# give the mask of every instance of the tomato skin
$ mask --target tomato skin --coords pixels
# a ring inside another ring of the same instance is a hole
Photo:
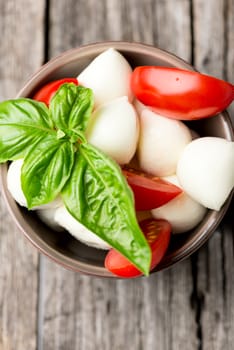
[[[65,78],[57,80],[48,83],[45,85],[38,91],[36,93],[33,97],[33,99],[38,101],[43,102],[48,106],[49,106],[50,101],[56,92],[59,88],[59,87],[65,83],[73,83],[76,85],[78,85],[78,80],[75,78]]]
[[[142,66],[134,69],[131,78],[131,87],[134,94],[138,100],[147,106],[150,106],[156,112],[169,118],[184,120],[191,120],[205,118],[217,114],[226,108],[234,100],[234,85],[219,79],[192,71],[169,67]]]
[[[151,270],[157,266],[164,256],[168,248],[171,236],[171,228],[170,224],[166,220],[146,219],[139,224],[149,243],[152,251]],[[107,270],[120,277],[126,278],[142,276],[142,272],[140,271],[129,261],[119,252],[112,248],[107,254],[105,260],[105,266]]]
[[[131,168],[124,168],[122,171],[126,179],[134,194],[135,204],[135,210],[140,211],[149,210],[157,208],[167,203],[171,200],[183,192],[179,187],[172,184],[157,177],[146,174]]]

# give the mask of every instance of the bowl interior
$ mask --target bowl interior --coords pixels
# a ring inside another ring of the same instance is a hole
[[[3,192],[10,211],[19,227],[34,245],[42,252],[65,267],[88,274],[115,277],[103,268],[104,257],[106,253],[104,251],[89,247],[81,243],[75,239],[67,232],[55,232],[42,223],[33,211],[30,212],[23,208],[17,205],[8,192],[6,186],[7,165],[1,165],[1,176]],[[73,49],[52,60],[41,68],[25,85],[18,96],[31,97],[38,88],[47,82],[64,77],[76,77],[79,73],[85,67],[101,52],[110,47],[114,47],[121,52],[133,67],[141,65],[151,65],[174,66],[186,69],[193,69],[190,65],[177,57],[166,52],[146,45],[118,42],[110,42],[85,46],[77,49]],[[231,195],[226,203],[219,212],[209,211],[201,223],[193,230],[185,234],[173,236],[169,249],[165,257],[161,263],[155,270],[159,270],[171,265],[180,260],[190,255],[202,245],[210,236],[221,220],[226,211],[231,198]],[[233,140],[233,134],[231,124],[227,113],[222,113],[215,117],[201,121],[187,122],[188,126],[198,132],[200,136],[216,136],[225,138],[229,140]]]

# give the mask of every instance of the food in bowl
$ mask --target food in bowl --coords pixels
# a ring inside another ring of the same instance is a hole
[[[32,113],[36,112],[35,117],[36,122],[40,121],[43,135],[36,131],[34,149],[32,143],[32,132],[28,138],[21,139],[30,151],[26,152],[22,173],[22,186],[29,208],[51,202],[61,194],[69,213],[76,219],[78,225],[85,224],[86,228],[98,234],[132,261],[143,273],[148,274],[151,263],[151,250],[137,222],[133,206],[132,193],[116,161],[122,165],[130,162],[136,151],[139,131],[141,136],[141,120],[139,125],[137,114],[131,103],[132,97],[129,81],[129,77],[121,79],[127,82],[127,88],[118,87],[116,95],[112,93],[111,100],[106,101],[103,107],[103,100],[92,101],[92,91],[80,85],[76,86],[69,84],[62,85],[49,104],[50,108],[49,112],[44,105],[25,99],[10,101],[8,105],[10,110],[16,110],[19,102]],[[155,120],[160,120],[165,129],[171,131],[158,139],[157,149],[163,154],[166,137],[170,141],[181,140],[183,134],[185,141],[178,151],[173,148],[173,155],[175,159],[165,173],[160,173],[160,177],[170,175],[176,171],[176,165],[184,148],[192,142],[191,132],[187,126],[182,126],[180,121],[173,121],[157,115],[146,107],[143,107],[142,115],[155,116]],[[119,77],[119,71],[131,77],[129,73],[129,65],[122,56],[121,60],[128,69],[117,70],[113,69],[113,73]],[[97,58],[100,66],[101,57],[121,56],[112,48]],[[6,160],[13,160],[22,155],[22,151],[18,149],[18,156],[13,149],[7,151],[8,152]],[[230,160],[233,155],[233,143],[227,141],[230,145],[226,161],[232,172]],[[165,180],[159,180],[179,193],[176,194],[181,196],[181,189]],[[106,199],[105,184],[109,185],[108,189],[114,190],[118,187],[119,192],[109,192],[112,200]],[[97,217],[93,215],[100,206],[104,207],[105,215]],[[100,188],[96,187],[98,180],[104,173],[105,179]],[[111,231],[110,224],[115,224],[121,215],[121,222],[116,231],[116,225]],[[119,143],[121,147],[121,156],[116,157],[116,147]],[[108,74],[107,78],[106,95],[110,87],[110,78]],[[101,219],[102,230],[96,231],[99,222],[94,221]],[[151,218],[151,225],[145,225],[152,228],[158,222]],[[177,137],[171,130],[183,130],[185,134],[179,132]],[[106,142],[108,136],[111,142],[109,151]],[[118,112],[122,123],[122,129],[118,123]],[[114,205],[121,203],[122,212]],[[228,184],[230,194],[233,183]],[[80,188],[79,183],[85,184],[84,188]],[[88,67],[84,71],[89,77]],[[83,74],[83,85],[85,85],[85,74]],[[109,121],[109,127],[107,131],[105,126]],[[102,201],[96,201],[98,194]],[[159,176],[156,172],[148,175]],[[92,62],[92,73],[94,68],[95,62]],[[102,70],[106,69],[106,60]],[[117,139],[117,144],[113,143],[113,139]],[[117,201],[113,206],[113,197]],[[129,97],[122,97],[123,92]],[[27,119],[27,126],[32,126]],[[109,205],[102,205],[107,200]],[[100,67],[97,71],[100,77]],[[117,178],[117,184],[112,182]],[[159,236],[155,234],[155,241]],[[102,149],[104,140],[105,149]],[[59,157],[56,153],[59,148]],[[78,104],[73,106],[75,100]],[[143,142],[148,139],[143,137]],[[99,79],[93,79],[96,83]],[[168,243],[165,248],[164,255],[167,248]],[[108,119],[113,118],[111,123]],[[149,158],[148,163],[152,163]],[[124,235],[119,235],[120,231]],[[128,247],[126,248],[126,238]],[[77,156],[80,151],[81,155]]]

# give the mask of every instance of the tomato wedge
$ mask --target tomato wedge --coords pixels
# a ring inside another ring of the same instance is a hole
[[[166,220],[146,219],[139,224],[151,248],[152,252],[151,270],[157,266],[164,256],[168,248],[171,236],[171,228],[170,224]],[[133,277],[141,276],[142,272],[140,271],[120,253],[114,249],[110,249],[106,256],[105,261],[105,266],[107,270],[120,277],[128,278]]]
[[[61,79],[50,82],[42,87],[33,97],[33,99],[38,101],[43,102],[48,106],[49,106],[50,101],[56,92],[59,88],[59,87],[65,83],[73,83],[76,85],[78,85],[78,80],[75,78],[65,78]]]
[[[192,71],[169,67],[151,66],[142,66],[134,69],[131,79],[131,84],[132,90],[137,99],[144,104],[151,107],[160,114],[174,119],[189,120],[205,118],[217,114],[226,108],[234,100],[234,85],[219,79]]]
[[[138,211],[149,210],[154,209],[161,206],[165,204],[177,196],[182,193],[182,189],[170,183],[159,178],[136,170],[131,168],[125,168],[122,170],[126,179],[134,194],[135,204],[135,209]]]

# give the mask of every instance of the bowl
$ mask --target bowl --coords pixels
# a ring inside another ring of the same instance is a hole
[[[76,240],[68,232],[55,232],[43,224],[33,212],[19,206],[14,200],[8,192],[6,183],[7,167],[7,163],[1,166],[0,174],[2,185],[2,191],[11,214],[18,227],[39,251],[64,267],[81,273],[99,276],[117,278],[104,268],[104,264],[105,252],[85,245]],[[79,72],[91,62],[98,54],[111,47],[116,49],[126,57],[132,67],[143,65],[156,65],[177,67],[194,71],[193,67],[181,59],[172,54],[154,47],[138,43],[126,42],[105,42],[103,43],[97,43],[72,49],[51,60],[40,68],[27,82],[16,97],[31,97],[42,86],[46,83],[53,80],[68,76],[77,76]],[[179,261],[188,257],[203,245],[207,241],[221,221],[231,201],[231,194],[219,212],[209,210],[203,220],[196,228],[185,234],[173,236],[167,253],[161,263],[152,272],[158,271],[173,265]],[[192,122],[192,128],[199,132],[200,136],[213,136],[222,137],[228,140],[234,140],[232,125],[227,112],[226,111],[214,117],[200,121]]]

